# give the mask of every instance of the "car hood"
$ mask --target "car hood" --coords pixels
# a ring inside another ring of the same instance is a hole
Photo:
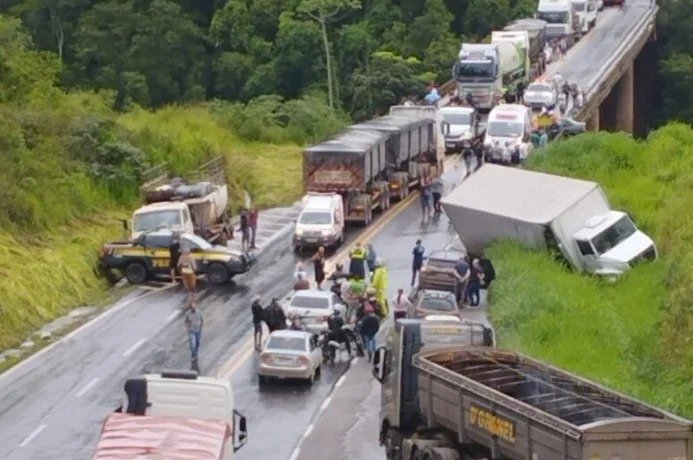
[[[304,232],[309,233],[320,233],[325,230],[331,230],[331,225],[329,224],[322,225],[310,224],[304,224],[296,223],[296,229],[300,229]]]
[[[540,92],[526,91],[523,96],[525,102],[535,102],[548,103],[553,101],[553,95],[550,93]]]
[[[298,315],[302,317],[312,317],[310,318],[319,317],[323,317],[328,316],[333,312],[329,309],[315,308],[309,308],[293,306],[287,306],[286,311],[287,314]]]
[[[618,262],[628,263],[637,257],[654,244],[650,237],[638,230],[625,240],[600,256],[600,259],[617,261]]]

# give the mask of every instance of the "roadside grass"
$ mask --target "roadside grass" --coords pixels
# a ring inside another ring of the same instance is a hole
[[[139,109],[120,116],[118,121],[130,131],[130,141],[145,151],[153,163],[167,162],[174,172],[183,175],[208,159],[221,154],[227,158],[227,175],[230,183],[231,203],[235,212],[244,201],[244,190],[250,194],[254,204],[263,207],[290,205],[301,196],[302,188],[302,171],[301,148],[294,144],[273,144],[243,141],[211,114],[207,105],[188,107],[169,107],[153,112]]]
[[[693,127],[674,123],[654,132],[647,141],[636,141],[624,135],[603,133],[589,134],[550,146],[546,151],[529,162],[529,168],[563,175],[594,180],[602,184],[613,207],[630,212],[638,226],[655,240],[661,257],[657,262],[636,266],[614,284],[570,271],[548,254],[524,249],[507,242],[499,242],[488,251],[499,273],[491,292],[491,318],[498,331],[500,346],[522,351],[635,396],[689,418],[693,416],[693,255]]]
[[[120,226],[117,212],[99,214],[90,219],[83,219],[71,225],[43,232],[39,235],[19,234],[0,231],[0,271],[3,279],[0,285],[0,350],[16,346],[47,322],[68,312],[78,305],[101,305],[108,297],[104,295],[108,285],[106,280],[95,275],[97,251],[104,242],[117,237]]]

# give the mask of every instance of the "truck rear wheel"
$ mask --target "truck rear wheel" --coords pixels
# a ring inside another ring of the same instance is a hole
[[[219,263],[213,263],[208,266],[206,274],[207,274],[207,279],[213,284],[221,284],[225,283],[229,281],[229,276],[228,272],[226,268],[223,264]]]
[[[132,262],[127,265],[124,271],[124,275],[130,284],[139,284],[145,282],[148,276],[147,268],[143,263],[139,262]]]

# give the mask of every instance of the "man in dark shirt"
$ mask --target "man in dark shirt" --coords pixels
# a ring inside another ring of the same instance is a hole
[[[457,279],[455,290],[456,299],[458,304],[463,300],[463,297],[466,292],[466,286],[469,279],[470,274],[470,270],[469,265],[465,259],[466,258],[461,258],[454,267],[453,273]]]
[[[474,259],[469,270],[469,280],[467,292],[467,298],[471,306],[474,307],[478,306],[480,302],[480,291],[481,283],[484,278],[484,273],[478,259]]]
[[[416,241],[416,244],[412,251],[413,258],[412,271],[412,275],[411,286],[414,286],[416,279],[417,274],[421,269],[423,262],[425,249],[422,245],[422,241],[420,239]]]
[[[170,254],[169,264],[171,279],[171,283],[176,283],[177,276],[179,275],[178,263],[180,255],[180,241],[178,233],[174,233],[171,241],[169,245],[169,256]]]
[[[252,318],[254,329],[254,341],[255,349],[259,351],[261,350],[262,340],[262,324],[264,316],[264,309],[260,303],[261,299],[260,296],[255,296],[251,307],[252,313]]]
[[[279,304],[277,298],[273,298],[271,303],[268,309],[268,316],[270,332],[277,330],[281,330],[286,329],[286,316],[283,309]]]

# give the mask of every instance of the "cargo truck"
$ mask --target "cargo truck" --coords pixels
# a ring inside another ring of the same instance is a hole
[[[582,37],[582,30],[577,12],[570,0],[539,0],[536,14],[536,18],[546,21],[548,24],[547,34],[549,39],[558,39],[565,38],[569,48],[578,40]]]
[[[380,441],[386,446],[387,459],[414,460],[687,460],[693,459],[693,422],[651,406],[560,369],[514,352],[487,347],[454,345],[447,348],[430,349],[426,346],[419,352],[418,342],[414,338],[411,345],[403,341],[406,353],[416,354],[406,373],[404,364],[394,362],[383,386],[383,402],[398,401],[390,406],[383,404],[383,414],[390,416],[393,407],[395,423],[384,423]]]
[[[540,19],[524,18],[512,22],[503,29],[509,32],[524,31],[528,32],[529,44],[529,54],[531,66],[534,70],[535,75],[541,75],[545,72],[546,66],[544,50],[547,40],[547,22]]]
[[[351,130],[339,134],[316,145],[306,148],[303,153],[303,170],[304,184],[306,192],[335,193],[342,195],[345,211],[344,221],[349,222],[358,222],[368,226],[372,220],[374,210],[384,210],[390,207],[390,194],[388,182],[385,178],[387,164],[385,143],[389,136],[381,131],[365,130]]]
[[[502,75],[500,64],[500,52],[498,46],[494,44],[475,44],[463,43],[453,69],[453,77],[456,81],[458,93],[461,98],[465,98],[467,94],[471,94],[473,101],[480,109],[491,109],[503,95]]]
[[[522,82],[526,86],[529,81],[530,75],[530,50],[529,33],[526,31],[492,31],[492,43],[498,47],[500,58],[500,70],[503,87],[514,94],[518,83]]]
[[[235,452],[247,442],[246,418],[235,409],[231,385],[228,380],[197,376],[195,372],[174,371],[128,379],[125,384],[123,405],[105,419],[93,459],[97,460],[135,458],[165,459],[186,458],[205,460],[232,460]]]
[[[390,115],[399,116],[405,116],[425,120],[427,121],[426,126],[427,132],[425,136],[429,153],[435,154],[435,163],[438,169],[437,173],[442,175],[445,158],[445,137],[443,133],[439,128],[443,120],[442,114],[439,108],[431,106],[408,106],[399,105],[390,107]],[[439,106],[443,106],[447,104],[449,96],[445,95]]]
[[[140,195],[145,204],[133,213],[131,221],[123,223],[125,228],[130,230],[130,236],[133,241],[147,232],[165,229],[188,234],[196,234],[213,244],[226,245],[229,239],[233,239],[233,226],[230,220],[228,209],[228,189],[224,169],[223,159],[218,157],[200,166],[193,176],[196,181],[192,181],[169,177],[162,165],[147,171],[148,179],[140,188]]]
[[[657,251],[653,241],[636,227],[628,214],[611,209],[606,196],[599,185],[594,182],[490,164],[486,164],[442,199],[441,203],[458,235],[470,254],[480,254],[493,242],[499,240],[513,240],[531,248],[547,249],[560,254],[577,270],[611,277],[619,275],[635,263],[657,259]]]

